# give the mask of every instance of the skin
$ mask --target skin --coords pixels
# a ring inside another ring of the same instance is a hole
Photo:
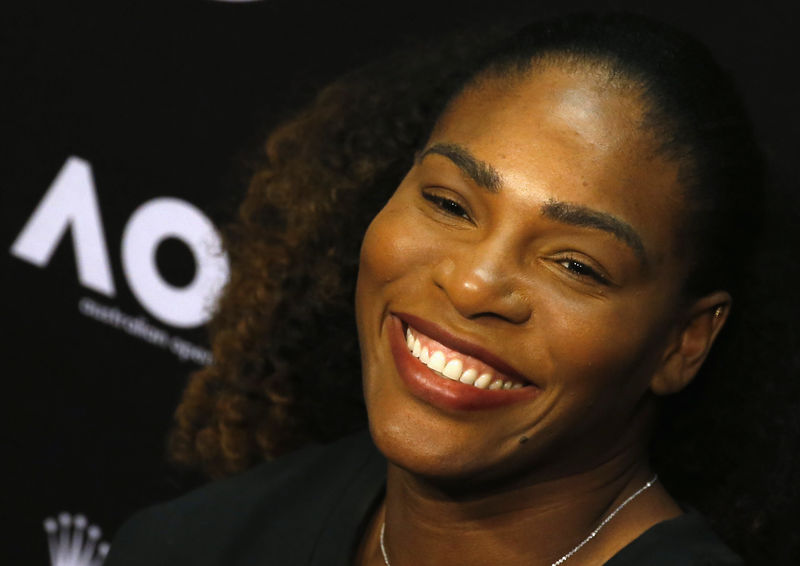
[[[609,83],[600,70],[544,66],[517,80],[483,79],[462,93],[446,110],[411,170],[369,228],[363,243],[357,294],[357,315],[364,373],[364,388],[373,439],[389,461],[386,497],[367,528],[356,562],[383,565],[378,544],[379,525],[386,520],[386,540],[393,566],[456,563],[551,564],[581,541],[609,511],[651,478],[646,451],[656,395],[677,392],[695,376],[725,318],[731,297],[721,291],[690,301],[680,293],[688,266],[675,245],[683,208],[678,165],[657,154],[657,142],[638,126],[646,109],[635,87]],[[439,406],[412,393],[401,378],[388,342],[398,313],[413,314],[485,349],[515,368],[532,383],[515,401],[490,409],[462,410]],[[680,509],[658,482],[617,516],[592,542],[570,559],[569,564],[601,564],[654,523],[680,515]],[[557,211],[589,211],[603,226],[557,215]]]

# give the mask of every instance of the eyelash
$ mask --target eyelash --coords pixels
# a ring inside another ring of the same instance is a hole
[[[571,256],[562,257],[555,261],[561,265],[575,277],[584,279],[588,278],[606,286],[610,284],[609,280],[593,268]],[[468,213],[460,204],[453,200],[436,194],[427,193],[423,193],[424,198],[435,205],[444,213],[456,217],[471,220]]]
[[[563,266],[573,275],[580,278],[590,278],[599,283],[605,285],[609,285],[609,280],[593,268],[578,260],[570,256],[556,259],[556,263],[557,263]]]
[[[470,216],[464,208],[460,204],[453,200],[436,194],[427,193],[423,193],[423,198],[424,198],[435,205],[444,213],[452,216],[462,218],[466,220],[471,220]]]

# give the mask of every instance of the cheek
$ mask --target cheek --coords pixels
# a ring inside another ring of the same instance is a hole
[[[397,277],[402,270],[399,264],[406,255],[403,251],[407,244],[403,235],[402,224],[402,219],[387,207],[382,210],[370,224],[363,240],[360,256],[359,273],[359,288],[366,283],[373,284],[388,283]]]
[[[365,400],[372,425],[377,426],[377,430],[384,430],[387,425],[382,416],[395,414],[403,407],[393,404],[396,397],[389,380],[381,378],[383,371],[395,366],[390,353],[381,337],[389,310],[404,302],[404,298],[416,295],[417,288],[414,282],[421,280],[420,274],[424,272],[418,240],[415,230],[409,227],[413,210],[396,202],[394,197],[378,214],[369,225],[362,242],[356,292],[356,315],[361,353]]]
[[[361,247],[356,292],[356,318],[363,355],[369,350],[373,333],[368,329],[373,325],[380,325],[387,303],[386,288],[409,270],[409,255],[406,251],[409,244],[402,216],[390,202],[371,222],[365,234]]]
[[[645,322],[649,312],[627,305],[621,309],[618,303],[576,306],[552,301],[541,308],[539,312],[540,328],[546,329],[549,358],[555,373],[559,373],[565,381],[560,385],[585,398],[586,403],[595,404],[603,399],[612,404],[621,403],[625,404],[632,399],[637,399],[645,392],[662,352],[661,346],[663,337],[656,327]]]
[[[396,202],[392,199],[381,212],[377,215],[368,228],[363,241],[360,256],[358,283],[358,302],[370,300],[369,293],[373,293],[401,278],[406,279],[418,277],[430,255],[430,251],[423,242],[432,240],[423,236],[419,223],[413,221],[415,215],[413,210]]]

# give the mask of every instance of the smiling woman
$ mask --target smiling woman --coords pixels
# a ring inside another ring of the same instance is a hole
[[[605,80],[576,71],[547,68],[509,86],[507,79],[486,80],[458,95],[439,120],[427,148],[368,229],[362,248],[357,301],[366,400],[373,435],[381,451],[397,464],[400,451],[414,453],[425,443],[428,474],[455,473],[463,483],[470,463],[481,467],[475,474],[530,475],[578,474],[645,444],[651,404],[642,402],[648,388],[692,377],[659,374],[668,354],[687,356],[677,344],[682,338],[682,290],[687,261],[676,249],[675,229],[681,212],[678,164],[655,153],[651,134],[629,120],[643,113],[634,96],[601,89]],[[444,350],[473,352],[478,346],[511,368],[522,388],[499,396],[492,390],[505,384],[500,377],[485,390],[457,382],[433,380],[427,367],[438,361],[440,372],[455,354],[435,355]],[[722,320],[709,314],[730,300],[725,292],[714,292],[695,306],[694,316],[710,317],[708,345]],[[424,346],[416,363],[403,346],[403,326],[430,339],[430,363]],[[419,425],[421,438],[409,443],[410,423],[394,426],[396,414],[410,414],[419,396],[419,416],[409,420]],[[398,367],[399,381],[387,380],[387,368]],[[489,408],[505,409],[453,415],[452,411]],[[564,453],[571,463],[549,454],[553,449]],[[522,449],[516,440],[523,435],[529,440]],[[390,446],[389,434],[400,435]]]
[[[767,370],[748,380],[735,349],[724,349],[729,364],[699,372],[730,315],[733,298],[747,308],[743,282],[760,220],[761,162],[746,119],[729,80],[693,39],[636,16],[581,16],[530,26],[496,45],[453,48],[374,65],[326,89],[313,108],[271,136],[265,166],[255,175],[239,221],[227,234],[233,274],[213,323],[215,363],[193,376],[178,411],[172,446],[174,459],[220,478],[315,440],[314,445],[144,513],[122,529],[107,564],[331,564],[388,565],[495,564],[723,565],[742,564],[690,506],[698,506],[736,547],[755,561],[778,563],[797,547],[765,543],[765,531],[779,532],[779,506],[753,505],[754,498],[769,497],[766,477],[750,474],[751,453],[776,458],[746,419],[770,377]],[[350,433],[363,426],[362,389],[370,435]],[[726,441],[732,437],[740,448],[733,456]]]

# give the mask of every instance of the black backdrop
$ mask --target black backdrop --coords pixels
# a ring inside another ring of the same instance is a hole
[[[405,39],[430,36],[462,25],[498,19],[529,19],[579,9],[605,7],[639,10],[700,35],[738,78],[770,160],[778,193],[790,203],[798,182],[794,153],[798,134],[796,68],[798,51],[796,3],[717,2],[666,2],[644,9],[638,1],[447,1],[265,0],[258,2],[117,2],[19,3],[2,17],[2,136],[5,141],[0,170],[2,269],[2,476],[0,507],[4,521],[0,559],[1,564],[48,564],[48,546],[43,520],[82,514],[101,528],[106,541],[132,511],[186,489],[163,461],[164,436],[185,377],[208,355],[200,308],[190,307],[181,321],[164,311],[171,298],[187,295],[193,282],[222,259],[188,237],[191,230],[176,225],[185,220],[225,222],[243,194],[245,162],[270,126],[307,102],[318,87],[343,71],[384,53]],[[148,241],[147,221],[133,221],[145,203],[168,214]],[[31,220],[47,192],[65,199],[51,201],[36,223]],[[140,259],[155,249],[155,267],[125,257],[138,251]],[[148,272],[156,289],[145,290]],[[139,240],[127,233],[139,226]]]

